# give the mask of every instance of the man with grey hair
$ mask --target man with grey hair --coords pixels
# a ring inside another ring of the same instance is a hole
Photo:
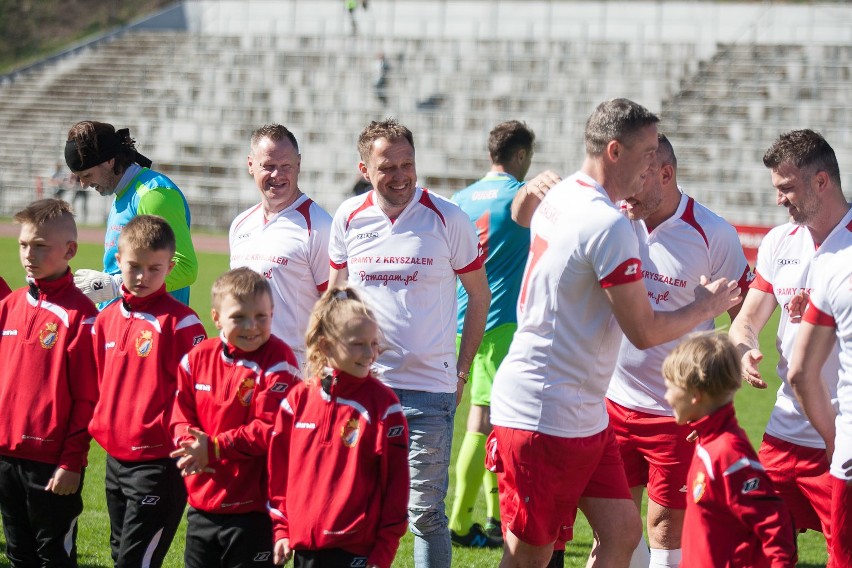
[[[240,214],[232,222],[229,233],[230,268],[246,266],[264,275],[270,282],[274,303],[272,333],[290,345],[300,364],[304,363],[304,337],[313,306],[327,286],[328,268],[328,239],[331,216],[299,189],[300,155],[296,137],[285,127],[277,123],[259,127],[251,136],[251,152],[248,157],[248,170],[260,192],[261,202]]]
[[[709,284],[704,276],[695,290],[695,301],[671,312],[653,311],[644,282],[638,242],[629,222],[613,204],[639,193],[656,157],[658,118],[640,105],[624,98],[601,102],[587,121],[585,133],[586,157],[581,170],[553,187],[535,210],[531,222],[531,246],[518,303],[518,328],[509,352],[494,379],[491,418],[494,429],[489,440],[487,463],[498,474],[505,543],[502,567],[546,566],[557,549],[573,537],[572,528],[578,506],[583,510],[597,536],[591,566],[627,566],[642,533],[641,520],[631,496],[615,437],[609,425],[604,398],[614,367],[621,337],[618,325],[632,343],[642,349],[675,339],[705,320],[716,316],[740,302],[736,282],[721,278]]]

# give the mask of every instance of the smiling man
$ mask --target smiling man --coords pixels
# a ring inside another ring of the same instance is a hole
[[[809,295],[816,282],[812,270],[815,260],[844,240],[852,219],[852,210],[842,191],[839,167],[834,150],[820,134],[811,130],[795,130],[781,135],[764,154],[763,163],[770,171],[778,205],[787,208],[791,221],[771,230],[764,238],[759,248],[753,281],[729,334],[740,350],[743,366],[743,379],[754,387],[764,389],[768,387],[757,367],[763,357],[759,345],[759,335],[777,307],[781,307],[776,343],[780,357],[776,370],[781,383],[759,452],[760,459],[777,490],[789,507],[796,530],[803,531],[807,529],[823,532],[830,548],[832,542],[831,511],[831,480],[825,442],[808,419],[797,399],[788,379],[788,371],[800,363],[794,359],[793,346],[801,325],[801,311],[793,308]],[[836,410],[839,366],[839,348],[835,344],[818,375]]]
[[[166,279],[167,290],[177,299],[185,304],[189,303],[189,287],[197,278],[198,264],[189,229],[191,218],[188,204],[180,189],[168,177],[151,169],[152,162],[137,151],[128,129],[116,129],[110,124],[93,121],[81,121],[69,129],[65,150],[65,160],[70,170],[78,177],[83,188],[91,187],[102,196],[114,196],[107,222],[103,271],[80,269],[75,274],[75,283],[92,301],[102,304],[119,296],[122,280],[116,256],[118,239],[123,227],[135,216],[145,214],[156,215],[165,219],[175,234],[177,246],[174,258],[175,266]]]
[[[378,378],[396,392],[409,425],[411,487],[409,497],[409,526],[415,537],[414,555],[417,568],[450,566],[451,560],[450,536],[444,504],[447,492],[455,410],[465,386],[473,358],[481,342],[491,297],[477,235],[467,215],[455,204],[418,186],[412,131],[392,119],[369,124],[359,136],[360,172],[374,190],[346,200],[335,213],[329,247],[331,266],[329,284],[333,287],[348,284],[357,287],[374,313],[383,333],[383,348],[375,364]],[[456,357],[456,277],[470,297],[462,328],[459,351]]]
[[[331,221],[330,215],[299,189],[300,156],[297,138],[285,127],[277,123],[259,127],[251,136],[251,152],[248,157],[248,172],[253,178],[260,193],[260,202],[237,216],[229,229],[230,268],[248,267],[265,276],[271,287],[274,304],[272,332],[291,347],[300,365],[304,363],[305,342],[304,337],[312,308],[328,284],[328,238]]]

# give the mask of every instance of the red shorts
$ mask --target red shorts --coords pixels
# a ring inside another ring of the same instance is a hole
[[[693,429],[686,425],[678,425],[672,417],[655,415],[630,409],[606,399],[611,426],[618,442],[629,487],[647,486],[649,499],[664,507],[676,509],[686,509],[686,484],[688,472],[696,445],[686,439]]]
[[[583,438],[565,438],[529,431],[495,426],[487,444],[486,466],[498,475],[501,515],[504,526],[525,543],[535,546],[541,546],[556,542],[557,547],[573,538],[573,526],[580,497],[631,499],[616,440],[610,428],[598,434]]]
[[[802,532],[806,529],[823,532],[827,541],[831,541],[830,521],[831,513],[831,494],[832,478],[829,473],[829,463],[824,449],[801,446],[765,434],[759,450],[759,458],[776,489],[788,506],[796,528]]]
[[[852,483],[832,476],[832,506],[831,517],[833,537],[830,549],[831,566],[838,567],[852,567]]]

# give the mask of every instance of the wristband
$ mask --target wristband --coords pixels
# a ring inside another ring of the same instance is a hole
[[[458,379],[463,381],[466,385],[468,383],[469,371],[458,371],[456,375]]]

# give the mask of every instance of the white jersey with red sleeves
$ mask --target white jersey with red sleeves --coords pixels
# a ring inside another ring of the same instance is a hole
[[[288,207],[266,221],[261,203],[237,215],[229,229],[230,268],[248,267],[264,275],[272,288],[274,302],[272,332],[290,346],[301,365],[304,361],[304,338],[311,310],[328,284],[328,238],[331,222],[330,215],[306,195],[301,195]]]
[[[469,218],[459,207],[448,200],[417,187],[411,202],[393,222],[375,202],[374,191],[348,199],[338,209],[333,219],[329,248],[330,265],[337,269],[348,268],[349,283],[362,291],[362,297],[374,312],[383,333],[383,350],[376,363],[377,377],[392,388],[445,393],[456,391],[456,324],[457,320],[456,275],[483,268],[483,258],[477,235]]]
[[[817,325],[826,325],[834,328],[839,342],[839,381],[837,385],[837,393],[839,412],[835,422],[836,428],[835,450],[833,455],[830,473],[837,478],[852,481],[841,465],[852,459],[852,221],[849,221],[829,244],[828,240],[822,247],[814,267],[814,286],[804,320]]]
[[[772,229],[764,238],[759,248],[754,278],[751,287],[773,295],[781,309],[776,345],[780,356],[776,371],[781,381],[775,404],[766,428],[768,434],[794,444],[814,448],[825,448],[824,441],[808,421],[788,382],[789,363],[799,323],[790,321],[788,304],[793,295],[803,290],[809,293],[813,287],[811,270],[814,258],[820,256],[825,247],[831,248],[833,240],[838,237],[845,238],[846,227],[852,219],[852,209],[832,231],[818,249],[807,227],[788,223]],[[833,404],[837,405],[836,396],[839,352],[836,347],[822,368],[822,377],[831,396]]]
[[[539,432],[560,437],[587,437],[604,430],[609,422],[603,398],[611,377],[622,335],[603,288],[642,280],[638,242],[629,222],[613,204],[602,187],[580,171],[552,188],[534,214],[531,224],[531,246],[518,305],[518,328],[508,354],[496,374],[492,394],[491,418],[494,425]]]
[[[653,309],[666,312],[675,310],[694,302],[694,290],[699,284],[702,275],[714,280],[723,277],[737,282],[744,293],[750,281],[751,273],[736,231],[729,223],[687,195],[682,194],[679,205],[674,214],[649,233],[644,221],[630,222],[639,240],[644,280]],[[664,399],[666,388],[662,373],[662,361],[681,342],[682,338],[641,351],[623,337],[607,398],[627,408],[657,415],[672,416],[671,406]],[[714,329],[714,319],[707,319],[691,331],[705,331]]]

